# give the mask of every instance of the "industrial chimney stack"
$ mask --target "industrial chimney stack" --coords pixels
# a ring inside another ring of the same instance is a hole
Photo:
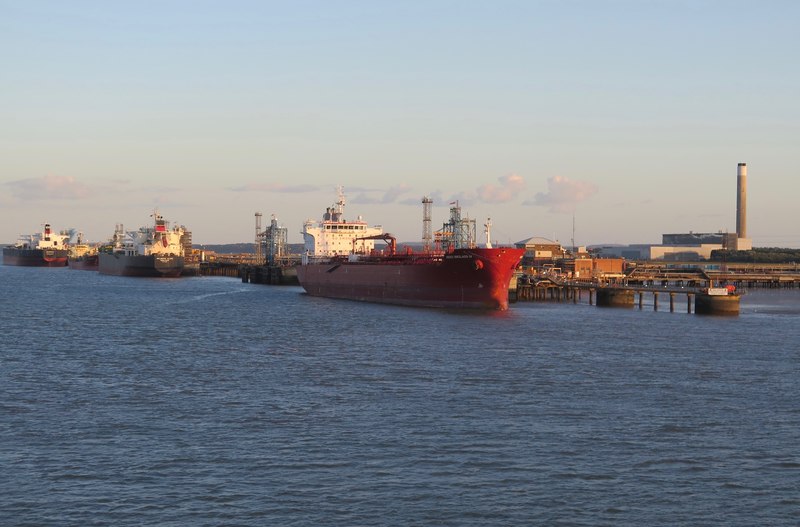
[[[735,247],[730,247],[737,250],[752,250],[752,240],[747,237],[747,219],[746,210],[747,188],[747,167],[746,163],[738,163],[737,174],[737,198],[736,221],[736,234]]]
[[[746,163],[739,163],[737,170],[737,199],[736,222],[736,228],[737,238],[747,238],[746,204],[747,190],[746,186],[747,180],[747,168]]]

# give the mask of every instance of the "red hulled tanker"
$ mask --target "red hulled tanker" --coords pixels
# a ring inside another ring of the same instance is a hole
[[[298,280],[309,295],[410,306],[507,310],[509,284],[524,253],[523,248],[492,248],[489,241],[483,249],[474,245],[474,220],[462,219],[458,205],[451,208],[451,219],[436,235],[436,249],[415,253],[410,250],[398,254],[394,238],[377,227],[369,227],[360,218],[352,223],[342,219],[344,200],[340,190],[339,202],[327,210],[321,222],[306,221],[304,228],[305,252],[302,265],[297,266]],[[387,247],[381,251],[375,250],[373,242],[378,238],[387,242]]]
[[[476,248],[472,249],[457,249],[445,254],[409,254],[365,257],[357,260],[333,259],[326,263],[312,263],[298,266],[297,271],[299,281],[309,295],[413,306],[456,308],[472,308],[504,310],[508,308],[508,295],[509,283],[524,251],[520,249],[506,248]]]

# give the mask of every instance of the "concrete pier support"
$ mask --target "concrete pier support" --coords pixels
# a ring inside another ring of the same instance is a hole
[[[671,313],[674,312],[675,295],[676,294],[671,292],[669,295],[670,297],[670,311]]]
[[[691,314],[692,310],[691,311],[692,301],[692,294],[687,294],[687,313]]]
[[[643,297],[644,293],[641,291],[639,291],[638,294],[638,306],[639,310],[642,310],[643,308]]]
[[[653,299],[654,307],[654,311],[658,311],[658,292],[654,292],[653,294],[654,300]]]
[[[695,314],[722,315],[738,315],[740,310],[740,295],[728,295],[722,296],[703,294],[697,294],[695,300]]]
[[[634,303],[634,291],[621,289],[597,289],[597,306],[618,307],[633,307]]]

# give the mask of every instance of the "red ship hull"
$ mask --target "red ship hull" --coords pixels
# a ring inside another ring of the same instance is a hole
[[[3,249],[3,265],[25,266],[46,267],[63,267],[67,265],[67,261],[68,251],[59,249],[23,249],[12,247],[7,247]]]
[[[308,294],[315,296],[421,307],[457,308],[504,310],[508,308],[508,291],[511,278],[524,253],[524,249],[508,248],[477,249],[459,249],[443,255],[401,255],[369,257],[356,261],[334,260],[324,263],[313,263],[297,266],[298,280]]]

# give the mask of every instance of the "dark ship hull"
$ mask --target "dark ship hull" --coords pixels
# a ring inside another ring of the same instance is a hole
[[[49,267],[62,267],[67,266],[68,250],[64,249],[24,249],[13,247],[7,247],[3,249],[3,265],[26,266]]]
[[[72,269],[81,270],[98,271],[99,263],[99,254],[93,254],[89,255],[85,255],[76,257],[68,257],[68,266]]]
[[[100,253],[98,269],[101,274],[120,276],[143,277],[180,277],[184,267],[184,257],[172,255],[128,255],[113,253]]]

